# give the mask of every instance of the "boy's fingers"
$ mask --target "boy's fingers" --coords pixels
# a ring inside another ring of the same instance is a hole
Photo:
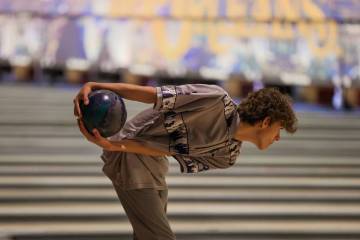
[[[82,116],[79,104],[79,102],[80,101],[76,100],[76,107],[78,114],[78,115],[81,119]]]
[[[82,130],[87,134],[85,135],[89,135],[88,131],[87,130],[84,125],[84,124],[81,120],[81,119],[78,120],[81,130]]]
[[[95,137],[98,138],[102,138],[102,137],[97,129],[93,129],[93,131],[92,131]]]
[[[84,94],[83,100],[85,105],[88,105],[89,101],[88,96],[88,94]]]
[[[92,139],[91,138],[91,135],[89,134],[84,126],[82,121],[79,119],[77,120],[79,127],[79,128],[81,132],[86,138],[88,140]]]
[[[81,118],[79,116],[79,112],[78,114],[77,109],[75,104],[74,102],[74,107],[73,112],[74,110],[74,115],[76,118],[77,119]]]
[[[76,116],[80,118],[82,117],[79,103],[78,98],[75,98],[74,101],[74,107],[75,105],[74,109],[75,115]]]
[[[77,121],[80,131],[85,135],[83,131],[83,127],[81,123],[80,119],[77,119]]]

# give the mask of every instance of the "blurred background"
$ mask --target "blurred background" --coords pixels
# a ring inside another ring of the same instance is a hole
[[[238,102],[250,92],[265,87],[275,87],[292,96],[299,119],[299,130],[294,136],[285,134],[281,141],[265,152],[259,151],[252,145],[245,144],[236,165],[230,169],[210,171],[198,174],[180,174],[178,165],[172,158],[168,177],[169,191],[168,215],[173,229],[179,239],[215,239],[219,240],[250,239],[360,239],[360,9],[360,1],[355,0],[58,0],[0,0],[0,239],[131,239],[131,227],[109,181],[102,173],[101,150],[85,141],[77,128],[73,113],[72,100],[81,86],[88,81],[107,82],[122,82],[155,86],[168,84],[204,83],[221,85]],[[150,105],[126,101],[129,118]]]

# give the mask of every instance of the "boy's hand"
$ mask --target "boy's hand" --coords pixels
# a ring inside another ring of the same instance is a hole
[[[86,106],[89,102],[88,96],[94,86],[92,82],[89,82],[85,84],[84,85],[80,90],[77,95],[74,99],[73,101],[74,103],[74,114],[78,119],[81,118],[82,118],[81,109],[80,111],[80,106],[79,102],[82,101],[83,101]]]
[[[112,143],[108,140],[100,135],[99,131],[97,129],[93,129],[92,131],[93,135],[90,134],[86,129],[82,120],[80,119],[77,120],[79,128],[81,132],[87,140],[93,143],[106,150],[107,150],[111,151],[113,148],[114,147]]]

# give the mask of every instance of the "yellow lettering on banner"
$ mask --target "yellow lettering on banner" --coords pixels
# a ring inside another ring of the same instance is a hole
[[[243,38],[262,37],[266,37],[268,32],[267,29],[268,29],[267,24],[254,22],[238,22],[235,24],[235,30],[234,30],[236,38],[237,37]]]
[[[310,32],[309,23],[308,23],[304,21],[300,21],[298,22],[297,23],[297,28],[299,33],[298,37],[306,38],[310,38],[308,37],[311,36]]]
[[[171,0],[171,13],[170,15],[175,18],[183,18],[187,16],[187,7],[190,7],[186,5],[187,1],[181,0]]]
[[[222,0],[226,2],[226,17],[231,18],[240,18],[249,17],[255,20],[262,21],[267,21],[273,18],[279,18],[291,21],[296,21],[304,16],[309,19],[314,20],[321,20],[326,18],[325,14],[319,6],[312,0],[255,0],[251,1],[239,0]],[[157,16],[157,9],[167,3],[171,4],[171,11],[170,16],[177,18],[184,18],[188,17],[199,18],[214,18],[218,17],[219,0],[109,0],[109,16],[112,17],[126,16],[141,17],[152,17]],[[250,7],[250,13],[246,12]],[[274,11],[272,13],[272,6]]]
[[[242,18],[246,17],[246,12],[247,6],[244,1],[240,0],[227,0],[227,4],[226,17],[231,18]]]
[[[125,0],[123,4],[125,13],[125,16],[138,17],[143,17],[142,13],[143,11],[143,5],[141,4],[139,4],[139,0]]]
[[[214,32],[211,33],[213,34],[212,38],[227,37],[235,38],[240,37],[241,33],[241,30],[244,30],[245,27],[240,22],[230,21],[222,21],[217,24],[216,32],[217,36],[213,35],[216,33]]]
[[[272,16],[271,11],[270,1],[268,0],[254,0],[253,7],[251,13],[250,13],[252,17],[256,20],[261,21],[265,21],[270,20]]]
[[[145,17],[145,6],[144,2],[146,2],[146,0],[133,0],[129,1],[127,0],[125,1],[127,6],[126,7],[129,15],[133,17]]]
[[[208,37],[209,47],[213,53],[218,54],[222,54],[229,51],[231,46],[228,45],[226,41],[222,41],[225,39],[231,39],[244,38],[248,37],[253,34],[253,28],[248,26],[246,23],[242,22],[241,23],[233,21],[219,21],[217,22],[209,22],[210,25],[206,33]]]
[[[228,51],[230,46],[229,47],[226,43],[222,43],[221,38],[231,38],[235,39],[242,38],[268,37],[268,30],[269,26],[265,23],[247,22],[225,21],[220,21],[215,24],[210,28],[208,32],[209,44],[210,48],[213,52],[217,54],[221,54]]]
[[[214,18],[218,16],[218,0],[187,0],[186,2],[188,3],[187,8],[187,16],[193,18]]]
[[[144,16],[149,17],[159,16],[158,15],[158,9],[168,1],[165,0],[145,0],[144,3],[144,13],[143,11]]]
[[[210,24],[206,21],[192,21],[191,24],[190,31],[191,35],[206,35],[208,29]],[[213,24],[213,23],[214,22],[210,23]]]
[[[221,25],[218,26],[218,33],[223,35],[223,36],[236,38],[240,36],[239,31],[241,28],[242,27],[238,25],[240,24],[239,22],[231,21],[223,21],[222,20]]]
[[[191,38],[192,36],[191,29],[192,21],[183,21],[179,22],[180,26],[180,31],[178,31],[178,38],[176,42],[172,43],[168,38],[166,31],[166,21],[162,20],[154,20],[151,24],[153,30],[155,41],[159,50],[167,59],[171,60],[175,60],[181,57],[190,46]]]
[[[109,10],[108,15],[111,17],[116,17],[123,16],[124,14],[123,2],[121,1],[115,0],[111,0],[109,4]]]
[[[139,16],[142,10],[141,4],[139,7],[139,1],[137,0],[112,0],[110,3],[110,8],[109,13],[110,17],[123,17]]]
[[[222,22],[216,22],[212,23],[207,32],[208,36],[209,48],[212,49],[210,50],[216,54],[220,54],[226,51],[230,47],[221,43],[221,37],[227,37],[223,34],[222,30],[224,25],[224,22],[220,21]]]
[[[291,21],[296,21],[304,16],[309,19],[314,20],[322,20],[326,17],[321,8],[312,0],[255,0],[251,1],[239,0],[222,0],[226,2],[226,16],[229,18],[240,18],[249,17],[255,20],[262,21],[267,21],[273,18],[279,18]],[[218,17],[219,0],[110,0],[109,16],[112,17],[126,16],[141,17],[152,17],[157,16],[157,11],[160,6],[169,3],[171,4],[171,11],[170,16],[177,18],[184,18],[188,17],[199,18],[214,18]],[[272,12],[272,4],[274,8],[274,12]],[[249,14],[247,11],[251,6]]]
[[[237,37],[236,36],[237,25],[232,21],[221,21],[217,26],[217,32],[218,34],[222,34],[225,37],[229,37],[229,36],[233,37]]]
[[[270,36],[277,39],[289,40],[294,38],[294,32],[293,27],[291,24],[287,23],[282,23],[278,21],[275,21],[270,24],[271,28],[271,32]]]
[[[318,7],[315,3],[310,0],[304,0],[300,1],[302,4],[303,11],[308,19],[315,20],[321,20],[326,18],[325,14],[323,12],[320,7]]]
[[[125,0],[126,4],[128,4],[128,6],[127,8],[130,15],[134,17],[144,17],[145,9],[145,2],[148,0],[130,0],[132,1]]]
[[[112,0],[110,3],[109,15],[112,17],[121,17],[125,16],[136,17],[146,17],[151,18],[157,16],[157,11],[159,7],[165,4],[167,0]]]
[[[318,58],[323,58],[327,56],[335,54],[336,55],[340,54],[340,49],[338,43],[338,28],[336,22],[318,23],[312,23],[310,24],[302,22],[299,22],[298,27],[300,35],[306,40],[309,47],[314,56]]]
[[[240,21],[242,22],[238,22],[234,24],[235,26],[235,30],[234,28],[236,36],[241,38],[242,37],[250,37],[248,36],[252,35],[252,30],[254,30],[248,27],[248,22]]]
[[[276,0],[274,6],[275,9],[274,14],[275,18],[278,18],[290,21],[294,21],[299,19],[300,17],[300,8],[299,3],[302,1],[294,0]]]
[[[256,37],[264,37],[262,38],[268,37],[269,33],[268,35],[268,24],[266,23],[253,23],[254,26],[252,26],[253,32],[254,33]]]

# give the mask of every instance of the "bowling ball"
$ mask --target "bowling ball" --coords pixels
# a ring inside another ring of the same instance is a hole
[[[109,137],[119,132],[125,123],[127,118],[127,113],[125,105],[123,99],[117,94],[109,90],[95,90],[88,95],[89,101],[88,105],[85,105],[82,100],[80,103],[80,107],[82,115],[82,119],[86,128],[88,132],[92,134],[92,131],[95,127],[103,137]]]

